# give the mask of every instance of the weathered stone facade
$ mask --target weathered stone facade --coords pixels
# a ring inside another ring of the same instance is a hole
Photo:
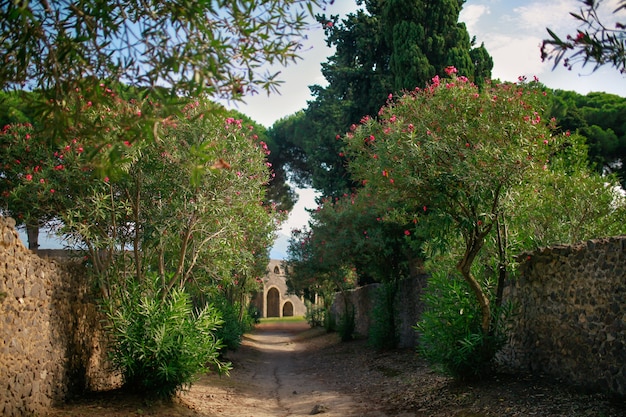
[[[12,219],[0,217],[0,273],[0,415],[7,417],[38,415],[55,403],[64,400],[69,393],[90,389],[96,389],[109,382],[100,372],[104,355],[99,343],[99,319],[95,305],[89,298],[87,283],[76,272],[78,265],[70,263],[60,263],[37,256],[23,246],[14,228],[15,223]]]
[[[566,383],[586,390],[612,393],[618,396],[626,396],[626,237],[615,237],[590,241],[574,245],[546,248],[520,256],[519,277],[508,283],[505,291],[506,299],[514,304],[515,312],[511,324],[511,340],[497,358],[503,366],[521,371],[549,375]],[[408,281],[399,288],[396,304],[401,326],[401,346],[412,346],[416,340],[411,326],[419,320],[422,304],[419,300],[425,281],[424,276],[412,281]],[[356,333],[367,336],[372,320],[371,314],[377,284],[362,287],[349,292],[350,301],[355,307]],[[342,295],[337,294],[332,310],[337,319],[343,313]]]
[[[423,304],[421,300],[421,295],[426,283],[426,275],[421,274],[412,278],[399,281],[394,302],[396,317],[396,331],[399,347],[414,347],[417,342],[417,335],[413,328],[417,322],[423,310]],[[346,292],[350,304],[354,307],[355,319],[355,333],[361,337],[367,337],[374,318],[372,314],[377,296],[377,291],[382,284],[370,284]],[[331,307],[331,313],[337,322],[343,316],[345,309],[343,296],[338,292]]]
[[[520,276],[509,284],[506,297],[516,305],[516,314],[512,325],[511,340],[500,357],[506,364],[514,368],[547,374],[584,389],[614,393],[621,396],[626,395],[626,237],[616,237],[590,241],[570,246],[559,246],[543,249],[520,256]]]
[[[253,305],[258,309],[261,317],[277,317],[300,316],[305,316],[306,312],[306,306],[301,298],[293,294],[289,295],[285,277],[285,267],[282,261],[278,260],[270,260],[267,272],[263,280],[263,291],[258,293],[252,301]]]

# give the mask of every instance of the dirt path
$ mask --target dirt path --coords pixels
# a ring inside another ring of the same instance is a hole
[[[328,334],[322,329],[310,329],[306,323],[283,322],[274,324],[261,324],[251,334],[246,335],[240,350],[227,354],[234,366],[230,377],[220,377],[214,374],[204,376],[172,403],[150,402],[122,391],[88,394],[51,410],[48,417],[255,417],[293,417],[319,414],[324,417],[526,417],[626,417],[626,401],[597,394],[580,394],[559,381],[517,373],[501,373],[486,381],[471,383],[462,383],[436,373],[411,349],[378,352],[368,347],[366,339],[340,343],[337,333]]]
[[[328,338],[321,336],[323,329],[310,329],[305,322],[284,322],[276,324],[263,324],[258,326],[252,334],[246,335],[239,350],[228,357],[233,363],[234,368],[229,378],[212,375],[204,377],[194,385],[190,391],[182,396],[183,401],[200,413],[207,416],[258,417],[280,417],[322,414],[329,417],[340,416],[384,416],[384,414],[367,414],[363,407],[351,396],[334,389],[332,381],[326,381],[310,367],[307,361],[307,354],[313,349],[318,349],[328,342]]]

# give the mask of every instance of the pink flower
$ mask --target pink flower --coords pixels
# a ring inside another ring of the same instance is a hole
[[[42,178],[38,181],[42,184],[46,183],[45,182],[45,179],[43,178]]]
[[[411,234],[409,230],[404,230],[404,234],[405,236],[409,236]]]
[[[59,171],[64,169],[64,166],[61,164],[60,164],[56,166],[55,165],[54,170],[55,170]]]
[[[108,183],[109,181],[109,177],[107,176],[108,177],[104,177],[104,182]]]
[[[444,69],[444,70],[447,75],[451,75],[456,73],[459,71],[453,66],[449,66]]]
[[[27,174],[26,173],[25,178],[27,181],[31,181],[33,177],[32,176],[31,174]]]
[[[383,170],[382,173],[383,176],[386,177],[388,176],[388,172],[385,170]]]
[[[55,193],[55,189],[50,189],[50,193]]]

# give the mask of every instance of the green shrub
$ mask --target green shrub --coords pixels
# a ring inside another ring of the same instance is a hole
[[[332,332],[337,331],[337,327],[336,319],[334,315],[330,313],[328,309],[324,308],[324,327],[328,333]]]
[[[398,337],[395,318],[396,314],[395,307],[396,283],[384,283],[377,288],[374,301],[375,301],[371,314],[371,324],[368,341],[373,348],[381,350],[395,348],[398,343]]]
[[[326,315],[326,310],[324,307],[317,305],[313,305],[309,300],[305,300],[306,311],[305,318],[308,323],[311,327],[320,327],[324,326],[326,319],[327,313]]]
[[[337,326],[337,330],[340,336],[341,341],[345,342],[353,339],[356,327],[355,318],[355,310],[353,305],[349,304],[345,309],[344,314],[340,316],[338,325]]]
[[[473,294],[465,281],[459,276],[443,271],[435,271],[430,278],[423,297],[425,308],[421,320],[415,328],[420,334],[418,351],[441,371],[458,379],[479,379],[492,373],[495,354],[500,350],[506,341],[502,309],[493,308],[494,314],[493,327],[488,335],[481,331],[481,312]]]
[[[227,300],[227,298],[220,294],[210,297],[209,302],[220,312],[223,322],[221,326],[217,331],[216,335],[222,342],[227,350],[237,350],[241,344],[242,338],[244,333],[252,329],[254,325],[254,319],[250,316],[246,310],[240,320],[240,307],[238,303],[233,304]]]
[[[163,298],[158,289],[158,278],[147,278],[143,285],[132,282],[120,287],[107,306],[109,322],[108,329],[113,349],[111,356],[114,365],[122,372],[125,387],[148,397],[165,398],[172,398],[178,390],[190,386],[198,373],[207,370],[207,366],[215,366],[221,372],[227,372],[229,367],[218,359],[219,349],[223,346],[215,334],[222,322],[217,310],[210,306],[200,310],[194,310],[189,295],[182,290],[176,289],[169,292]]]

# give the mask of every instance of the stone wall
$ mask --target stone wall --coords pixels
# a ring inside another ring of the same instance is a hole
[[[380,284],[369,284],[355,289],[349,290],[344,293],[336,293],[330,311],[332,317],[337,325],[344,315],[348,313],[345,307],[347,298],[348,308],[354,307],[355,324],[355,328],[354,332],[357,337],[367,337],[372,323],[372,313],[375,303],[377,290],[380,288]]]
[[[423,305],[421,301],[421,295],[426,282],[426,276],[422,274],[416,277],[399,281],[394,304],[396,315],[396,329],[399,347],[412,347],[416,345],[417,335],[413,328],[417,322],[423,309]],[[355,333],[361,337],[367,337],[374,318],[373,311],[377,297],[377,291],[381,284],[371,284],[346,292],[349,302],[355,308]],[[344,300],[341,294],[337,292],[331,309],[331,313],[337,322],[344,313]]]
[[[517,314],[512,325],[512,337],[510,343],[501,354],[501,361],[514,368],[547,374],[562,379],[568,383],[588,390],[610,392],[622,396],[626,395],[626,237],[594,240],[571,246],[557,246],[521,256],[520,277],[512,281],[507,288],[507,298],[513,301]]]
[[[13,219],[0,217],[0,415],[7,417],[16,416],[38,415],[55,403],[63,401],[71,393],[106,387],[112,382],[110,373],[102,373],[105,361],[98,330],[100,321],[94,304],[90,298],[87,284],[80,273],[80,265],[40,258],[24,247],[18,237]]]
[[[516,308],[511,324],[511,340],[498,357],[501,364],[514,370],[549,375],[571,385],[590,391],[609,392],[622,397],[626,395],[626,236],[594,240],[570,246],[556,246],[520,256],[519,277],[506,285],[505,296]],[[401,283],[396,301],[401,329],[401,346],[413,346],[417,340],[411,326],[417,322],[422,309],[420,298],[425,282],[425,276]],[[377,284],[362,287],[349,292],[349,300],[355,307],[357,333],[366,336],[369,331]],[[343,302],[338,294],[332,308],[335,317],[340,317],[343,312]]]

